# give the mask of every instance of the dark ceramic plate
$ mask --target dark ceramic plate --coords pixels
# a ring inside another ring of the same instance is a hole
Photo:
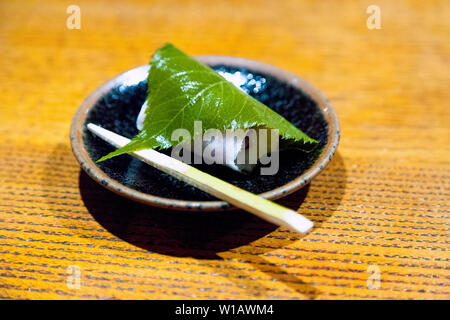
[[[81,105],[74,117],[70,133],[73,152],[87,174],[107,188],[126,197],[146,204],[182,210],[222,210],[230,207],[226,202],[220,201],[206,193],[174,178],[128,155],[124,155],[99,163],[94,162],[114,149],[110,145],[92,134],[86,128],[86,124],[91,122],[127,137],[133,137],[137,132],[135,122],[140,109],[146,97],[148,66],[142,66],[131,70],[116,77],[95,90]],[[321,142],[319,146],[314,152],[285,151],[280,154],[280,168],[277,174],[273,176],[258,175],[259,169],[253,175],[242,175],[220,165],[199,165],[198,168],[244,189],[270,199],[280,198],[304,186],[325,167],[335,152],[339,139],[339,124],[334,110],[320,92],[302,79],[290,73],[275,67],[254,61],[238,58],[215,56],[201,56],[196,58],[209,65],[217,71],[236,80],[245,91],[280,114],[311,137]]]

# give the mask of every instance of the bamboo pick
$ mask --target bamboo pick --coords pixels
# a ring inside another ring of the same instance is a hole
[[[203,172],[176,159],[151,149],[139,150],[131,154],[138,159],[158,169],[198,188],[206,192],[230,203],[235,206],[254,214],[261,218],[277,225],[284,226],[301,234],[306,234],[313,228],[313,222],[294,211],[268,200],[246,191],[215,177]],[[86,126],[91,132],[117,148],[124,146],[131,140],[91,123]]]

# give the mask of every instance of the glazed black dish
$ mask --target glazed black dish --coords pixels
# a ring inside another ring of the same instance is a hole
[[[92,177],[106,187],[119,194],[124,190],[132,191],[125,196],[133,199],[134,194],[150,195],[163,202],[147,202],[143,197],[134,200],[154,205],[179,209],[208,210],[228,209],[229,205],[202,191],[152,167],[129,155],[122,155],[99,163],[95,161],[115,149],[110,145],[87,130],[86,124],[93,123],[124,136],[130,138],[137,134],[136,119],[147,94],[146,72],[138,72],[126,81],[110,82],[108,87],[97,93],[95,97],[88,98],[83,104],[89,104],[81,121],[79,111],[72,124],[71,137],[74,153],[85,171]],[[251,174],[241,174],[221,165],[193,165],[198,168],[245,190],[258,194],[266,193],[265,197],[272,199],[281,197],[296,190],[308,183],[312,177],[324,167],[334,153],[339,139],[339,128],[334,111],[325,99],[318,101],[298,83],[302,80],[280,69],[255,62],[243,63],[250,60],[238,59],[237,64],[233,64],[233,58],[219,57],[218,64],[207,63],[215,70],[224,75],[238,78],[241,89],[281,115],[309,136],[319,141],[318,146],[311,152],[303,152],[299,150],[282,150],[279,155],[280,165],[276,175],[260,175],[257,169]],[[335,121],[330,129],[330,118]],[[307,84],[306,89],[315,90]],[[170,150],[166,150],[162,153],[170,154]],[[296,180],[296,186],[289,185]],[[329,153],[324,158],[324,151]],[[286,79],[286,74],[292,77]],[[269,72],[274,68],[276,72]],[[266,68],[257,68],[262,65]]]

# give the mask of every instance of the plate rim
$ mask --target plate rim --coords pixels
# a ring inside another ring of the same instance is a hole
[[[184,211],[222,211],[236,208],[224,201],[204,201],[182,200],[162,197],[139,191],[124,185],[109,176],[95,165],[94,161],[89,157],[82,138],[85,120],[89,112],[98,100],[107,92],[118,84],[124,84],[123,79],[129,79],[130,74],[136,76],[140,74],[147,75],[150,65],[143,65],[131,69],[120,74],[99,86],[85,98],[75,113],[70,128],[70,137],[72,152],[86,174],[101,185],[115,193],[141,203],[153,206]],[[293,193],[306,185],[325,168],[337,150],[340,138],[340,127],[337,115],[329,100],[317,89],[304,79],[288,71],[266,63],[238,57],[214,55],[198,55],[193,57],[208,65],[225,65],[243,67],[259,72],[266,73],[290,84],[308,94],[316,102],[328,125],[328,140],[322,152],[310,168],[294,179],[281,186],[258,195],[270,200],[275,200]]]

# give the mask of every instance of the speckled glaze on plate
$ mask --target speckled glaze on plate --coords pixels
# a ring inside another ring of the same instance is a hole
[[[210,211],[226,210],[232,208],[229,204],[151,167],[128,155],[124,155],[99,163],[94,162],[114,149],[107,143],[91,134],[86,128],[86,124],[91,122],[130,138],[137,133],[135,122],[142,104],[146,98],[148,65],[135,68],[120,75],[99,87],[84,100],[73,118],[70,134],[73,153],[86,173],[109,190],[131,199],[145,204],[179,210]],[[242,188],[268,199],[278,199],[303,187],[326,166],[336,151],[340,135],[338,119],[333,108],[322,94],[304,80],[291,73],[270,65],[246,59],[220,56],[197,56],[196,58],[222,74],[235,80],[243,90],[276,111],[307,134],[320,142],[319,146],[314,152],[286,151],[280,153],[280,169],[275,176],[260,176],[257,169],[253,175],[242,175],[220,165],[195,165],[200,169]]]

